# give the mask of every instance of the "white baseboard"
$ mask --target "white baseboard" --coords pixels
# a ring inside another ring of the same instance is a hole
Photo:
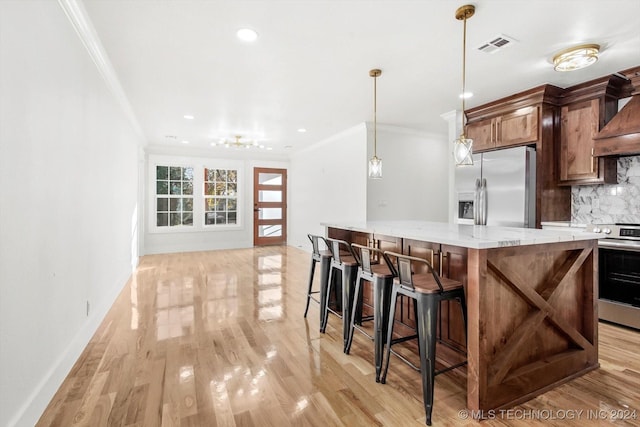
[[[100,304],[92,308],[92,313],[87,319],[64,352],[54,361],[46,374],[14,416],[10,420],[7,427],[31,427],[35,425],[79,357],[91,339],[122,290],[132,276],[130,275],[116,282]]]

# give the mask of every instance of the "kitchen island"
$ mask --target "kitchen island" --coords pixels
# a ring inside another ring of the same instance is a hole
[[[466,341],[458,308],[442,305],[440,320],[440,338],[451,345],[467,350],[467,405],[469,410],[487,410],[504,408],[518,404],[598,367],[597,314],[597,234],[581,231],[565,231],[465,225],[415,221],[381,221],[362,223],[324,223],[327,236],[355,243],[374,245],[382,249],[432,259],[434,267],[442,276],[461,281],[466,290],[468,323]],[[397,322],[410,325],[410,319],[395,318]]]

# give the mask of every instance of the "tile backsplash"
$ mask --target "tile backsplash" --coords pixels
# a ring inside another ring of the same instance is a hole
[[[617,166],[618,184],[610,184],[587,186],[572,186],[572,222],[584,224],[593,223],[607,224],[619,222],[628,223],[640,223],[640,156],[619,157]]]

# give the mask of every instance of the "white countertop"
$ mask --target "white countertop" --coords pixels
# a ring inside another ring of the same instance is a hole
[[[320,223],[324,226],[361,232],[378,234],[457,246],[476,249],[484,249],[501,247],[566,242],[577,240],[596,240],[602,236],[587,232],[580,228],[573,230],[558,230],[506,227],[451,224],[442,222],[412,221],[402,221],[337,222]]]

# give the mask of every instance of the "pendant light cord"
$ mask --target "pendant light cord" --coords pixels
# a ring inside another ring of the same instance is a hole
[[[465,135],[466,116],[465,111],[466,84],[466,29],[467,17],[465,12],[463,27],[463,47],[462,70],[462,135]]]
[[[377,75],[374,75],[374,158],[377,158]]]

